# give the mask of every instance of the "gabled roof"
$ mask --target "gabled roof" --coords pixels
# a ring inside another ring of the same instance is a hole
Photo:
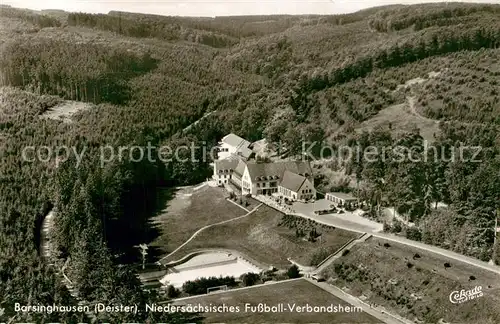
[[[242,147],[238,149],[237,154],[247,159],[251,156],[253,152],[250,148],[246,147]]]
[[[219,172],[219,170],[235,170],[238,164],[239,160],[237,159],[226,159],[222,160],[218,160],[213,163],[215,163],[214,165],[216,172]]]
[[[287,170],[287,171],[284,172],[283,178],[280,184],[280,186],[281,186],[294,192],[298,192],[298,191],[307,180],[307,178],[303,176],[294,173]]]
[[[235,134],[231,133],[222,138],[221,142],[230,145],[239,149],[240,148],[248,148],[248,147],[250,144],[250,142],[249,142]]]
[[[222,138],[221,141],[223,143],[232,146],[236,149],[236,154],[243,157],[247,159],[252,155],[253,151],[249,148],[251,144],[250,142],[232,133],[231,133]]]
[[[250,177],[252,181],[261,181],[265,180],[276,179],[276,175],[281,180],[285,171],[289,171],[307,177],[312,175],[312,171],[310,166],[308,162],[296,161],[279,161],[281,162],[264,163],[248,162],[247,165]]]
[[[235,173],[241,176],[242,176],[245,170],[246,165],[244,161],[240,160],[239,159],[237,165],[235,169]]]

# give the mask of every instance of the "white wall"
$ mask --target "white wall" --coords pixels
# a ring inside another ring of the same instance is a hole
[[[222,160],[227,158],[236,153],[236,147],[229,145],[225,143],[220,143],[219,148],[218,156],[218,160]]]

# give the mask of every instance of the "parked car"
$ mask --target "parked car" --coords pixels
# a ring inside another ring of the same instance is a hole
[[[314,274],[310,277],[314,280],[318,282],[326,281],[325,280],[325,278],[319,274]]]

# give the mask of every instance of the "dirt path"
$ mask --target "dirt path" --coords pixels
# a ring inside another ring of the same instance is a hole
[[[325,269],[331,265],[332,263],[343,255],[344,251],[349,250],[357,244],[361,242],[365,242],[371,235],[367,233],[364,233],[364,234],[357,238],[349,242],[348,243],[333,254],[329,256],[318,265],[314,272],[316,273],[320,273]]]
[[[50,211],[45,217],[42,223],[40,237],[40,249],[43,259],[51,266],[55,266],[56,257],[54,254],[53,236],[52,235],[54,228],[56,215],[55,211]],[[89,306],[89,312],[85,312],[88,318],[92,319],[92,322],[96,322],[97,320],[91,304],[81,299],[76,289],[70,279],[66,276],[65,271],[70,259],[68,258],[61,269],[56,269],[56,274],[60,277],[61,281],[69,291],[71,295],[77,302],[81,306]]]

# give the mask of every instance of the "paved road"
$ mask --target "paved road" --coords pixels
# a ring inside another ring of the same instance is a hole
[[[306,280],[324,290],[337,297],[354,306],[359,307],[365,312],[371,315],[381,321],[388,324],[399,324],[403,323],[407,324],[414,323],[397,315],[393,315],[377,308],[372,307],[359,299],[351,295],[336,287],[325,282],[317,282],[310,279],[306,279]]]
[[[292,215],[314,220],[319,223],[336,227],[342,229],[360,233],[366,233],[370,234],[374,237],[379,238],[398,243],[441,255],[457,261],[465,263],[500,275],[500,267],[469,257],[438,247],[411,240],[398,236],[392,234],[375,231],[362,225],[352,222],[348,222],[342,219],[338,219],[333,215],[316,215],[313,213],[308,214],[300,213],[292,213]]]

